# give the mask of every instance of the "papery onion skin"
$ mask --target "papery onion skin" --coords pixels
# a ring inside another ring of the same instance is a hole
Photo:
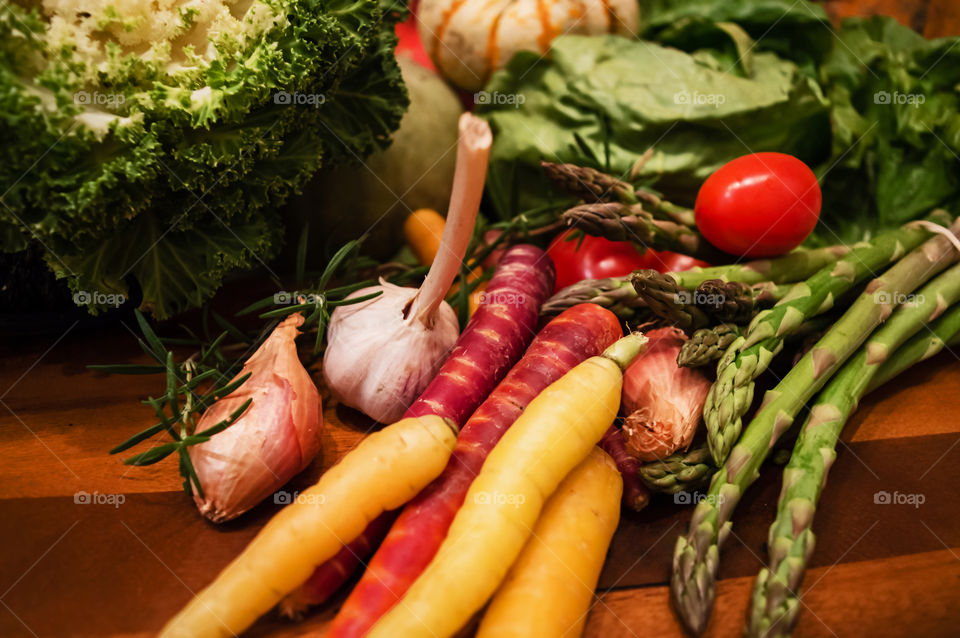
[[[252,404],[234,423],[208,441],[189,447],[189,454],[204,494],[202,498],[195,491],[194,499],[201,513],[213,522],[223,522],[241,515],[281,487],[310,463],[320,450],[322,425],[321,399],[316,386],[297,356],[295,341],[304,318],[296,312],[279,324],[246,363],[237,377],[250,373],[250,377],[234,392],[213,404],[198,421],[196,431],[200,432],[225,419],[247,399],[252,399]]]
[[[388,424],[400,419],[407,408],[422,392],[437,373],[459,336],[459,325],[455,311],[445,302],[441,302],[432,317],[431,325],[405,318],[411,301],[419,290],[382,282],[379,286],[364,288],[351,294],[348,299],[381,292],[380,296],[364,302],[337,307],[332,314],[327,334],[327,346],[323,361],[323,374],[325,383],[339,402],[359,410],[376,421]]]
[[[656,461],[690,445],[701,417],[704,403],[712,382],[697,368],[680,368],[676,362],[677,356],[687,337],[683,331],[673,327],[654,330],[646,333],[650,340],[646,351],[636,359],[624,375],[623,396],[623,413],[627,415],[624,421],[622,432],[627,451],[641,461]]]

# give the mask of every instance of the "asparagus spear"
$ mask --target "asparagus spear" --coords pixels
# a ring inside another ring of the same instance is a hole
[[[906,369],[914,364],[927,359],[939,353],[944,347],[960,345],[960,304],[949,307],[939,318],[929,324],[928,329],[921,332],[913,337],[898,349],[893,357],[882,363],[879,369],[871,381],[868,390],[870,392],[883,385]]]
[[[755,284],[770,282],[777,284],[792,283],[808,278],[824,267],[835,262],[849,253],[851,248],[844,246],[833,246],[815,249],[800,249],[777,258],[756,260],[739,264],[705,267],[697,267],[672,274],[682,288],[694,289],[706,280],[717,279]]]
[[[692,298],[695,304],[715,321],[735,323],[747,323],[753,316],[758,308],[764,305],[771,305],[784,297],[790,290],[790,285],[778,285],[768,282],[751,285],[741,282],[731,282],[718,279],[713,279],[702,282],[693,293]]]
[[[547,177],[559,188],[587,203],[592,203],[616,201],[626,204],[644,202],[656,217],[669,220],[691,227],[695,225],[694,212],[690,209],[676,205],[662,198],[657,194],[646,188],[640,188],[635,191],[629,183],[591,168],[570,164],[554,163],[542,161],[541,165]]]
[[[680,537],[676,543],[671,580],[672,599],[682,621],[691,632],[698,634],[705,628],[713,604],[720,546],[730,532],[732,513],[744,491],[756,479],[759,467],[783,432],[788,429],[799,411],[879,324],[889,316],[894,306],[919,285],[957,259],[957,252],[946,237],[938,235],[904,257],[881,276],[873,280],[851,306],[818,343],[764,398],[763,403],[724,463],[713,477],[708,494],[695,508],[686,537]],[[912,243],[915,230],[906,227],[896,234],[902,244]],[[856,250],[866,262],[876,263],[876,256],[862,250]],[[857,266],[842,266],[837,262],[838,276]],[[825,287],[830,283],[814,279],[809,281]],[[956,234],[960,229],[959,220],[951,230]],[[871,247],[881,246],[885,243],[879,239]],[[811,295],[821,294],[811,285]]]
[[[814,514],[830,468],[836,457],[835,448],[842,429],[881,367],[891,361],[905,362],[898,354],[902,344],[925,325],[942,313],[945,306],[952,306],[960,300],[960,266],[954,266],[923,287],[911,304],[901,305],[886,323],[874,333],[823,389],[802,428],[783,476],[783,486],[779,500],[777,516],[770,528],[768,541],[769,555],[768,566],[760,571],[754,585],[746,635],[767,638],[786,637],[790,635],[797,621],[800,585],[816,542],[812,529]]]
[[[777,285],[769,282],[751,285],[741,282],[734,282],[715,279],[704,281],[693,291],[680,287],[674,273],[661,273],[652,269],[643,269],[631,274],[630,279],[639,297],[652,313],[666,322],[686,330],[696,330],[717,322],[744,323],[752,317],[758,305],[771,302],[786,295],[790,287]]]
[[[693,256],[709,262],[718,262],[729,258],[710,245],[694,228],[671,220],[658,219],[640,204],[625,204],[618,202],[601,202],[580,205],[565,211],[560,220],[570,227],[579,229],[590,235],[602,237],[614,241],[629,241],[644,247],[659,250],[669,250]]]
[[[724,323],[708,328],[697,330],[683,346],[678,356],[678,365],[682,367],[695,367],[707,365],[720,359],[734,341],[742,335],[742,328],[734,324]],[[820,315],[803,323],[790,337],[794,338],[818,335],[818,339],[827,328],[832,324],[835,317],[828,315]]]
[[[554,316],[575,305],[582,303],[593,303],[608,309],[621,319],[635,321],[646,319],[652,316],[642,299],[638,297],[634,288],[627,278],[608,278],[604,279],[586,279],[571,285],[559,291],[545,302],[541,308],[541,316]]]
[[[681,289],[694,289],[706,280],[741,281],[746,283],[764,285],[768,282],[778,284],[793,282],[811,275],[824,266],[835,262],[850,250],[843,245],[809,250],[798,250],[773,260],[758,260],[737,264],[707,267],[696,267],[685,271],[670,273]],[[561,290],[544,304],[542,315],[554,315],[578,303],[595,303],[608,308],[623,319],[634,319],[633,310],[645,307],[642,301],[638,300],[636,292],[628,277],[596,280],[585,280]]]
[[[711,324],[710,318],[692,302],[693,294],[688,290],[681,288],[670,273],[661,273],[649,268],[631,273],[630,280],[638,296],[654,315],[685,330],[697,329]]]
[[[541,166],[548,179],[561,189],[585,202],[592,203],[612,201],[625,201],[629,203],[635,203],[636,199],[633,195],[634,189],[630,184],[594,169],[566,163],[556,163],[541,161]]]
[[[770,362],[782,349],[785,337],[795,330],[806,320],[830,309],[836,298],[901,256],[905,250],[911,250],[930,236],[930,232],[921,226],[909,224],[901,228],[884,234],[867,243],[860,245],[834,264],[826,266],[805,281],[795,285],[786,296],[771,309],[762,311],[755,316],[742,337],[731,345],[718,363],[717,378],[708,395],[704,409],[704,416],[711,453],[718,466],[725,461],[742,428],[742,418],[752,404],[755,379],[766,370]],[[950,217],[937,213],[935,218]]]
[[[696,367],[705,365],[720,358],[730,344],[742,335],[742,329],[737,324],[723,323],[712,327],[696,330],[692,335],[683,345],[678,355],[677,364],[682,367]]]
[[[661,460],[640,464],[640,477],[643,482],[651,491],[672,494],[683,491],[692,491],[704,486],[715,469],[707,446],[705,442],[690,448],[687,452],[679,451]]]

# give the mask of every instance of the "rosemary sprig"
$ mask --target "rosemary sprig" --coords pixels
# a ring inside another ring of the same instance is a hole
[[[179,364],[175,362],[174,354],[155,333],[141,312],[135,310],[135,316],[143,336],[137,341],[146,354],[163,365],[118,364],[114,365],[90,365],[90,369],[109,373],[130,374],[145,374],[163,372],[165,381],[165,391],[162,395],[149,397],[141,402],[153,408],[157,422],[132,436],[111,450],[111,454],[121,453],[165,431],[173,441],[150,448],[123,461],[126,465],[142,466],[154,464],[177,452],[185,490],[189,495],[195,491],[202,499],[203,491],[188,453],[188,446],[204,442],[236,421],[251,405],[253,399],[247,399],[225,419],[215,425],[200,432],[196,432],[196,418],[212,404],[237,389],[248,378],[249,373],[231,381],[229,375],[235,364],[224,366],[225,358],[217,359],[211,357],[230,332],[226,330],[193,357]],[[201,393],[200,388],[213,383],[213,389]]]

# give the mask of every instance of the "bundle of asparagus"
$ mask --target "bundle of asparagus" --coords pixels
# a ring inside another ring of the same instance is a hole
[[[719,468],[712,480],[707,496],[695,508],[687,536],[677,539],[671,582],[673,602],[685,626],[695,634],[704,631],[713,603],[720,547],[730,531],[732,514],[745,489],[756,479],[758,469],[780,436],[788,429],[801,409],[834,375],[910,293],[956,261],[960,254],[946,236],[934,236],[923,226],[910,224],[855,248],[849,254],[795,286],[774,308],[759,312],[742,336],[735,339],[718,364],[718,378],[706,403],[714,421],[707,420],[710,451]],[[813,411],[810,418],[817,426],[797,440],[798,460],[787,468],[785,494],[810,488],[813,483],[797,479],[800,460],[807,461],[840,426],[869,382],[862,369],[879,361],[930,318],[930,305],[919,310],[904,307],[864,348],[838,376],[837,389],[828,389],[825,406]],[[796,558],[812,547],[812,537],[802,531],[805,515],[812,516],[813,498],[804,506],[785,495],[780,520],[771,536],[772,572],[760,579],[761,601],[754,604],[755,625],[762,634],[774,626],[788,626],[795,614],[788,593],[797,589]],[[741,436],[738,423],[752,402],[753,382],[782,348],[784,339],[811,318],[828,310],[838,296],[871,275],[875,277],[844,313],[765,398]],[[921,292],[932,296],[935,308],[951,296],[953,269]],[[836,407],[840,395],[851,390],[856,390],[848,411]],[[936,343],[926,339],[925,349],[952,338],[944,332]],[[791,533],[789,545],[777,539]],[[960,221],[950,229],[955,236],[960,230]],[[793,544],[794,532],[804,537]],[[915,359],[924,354],[917,346]],[[890,266],[880,277],[874,273]]]
[[[796,622],[799,605],[799,589],[815,540],[812,530],[813,516],[829,470],[836,457],[835,448],[842,428],[856,408],[860,398],[869,391],[873,380],[884,367],[903,369],[920,357],[910,356],[908,349],[901,354],[900,346],[923,327],[941,315],[946,307],[952,308],[954,315],[960,316],[960,266],[954,266],[923,287],[915,296],[911,304],[900,306],[882,328],[878,329],[822,390],[800,432],[790,460],[783,474],[783,488],[779,499],[777,516],[769,531],[769,562],[755,580],[747,635],[766,637],[789,636]],[[921,343],[928,337],[920,334]]]
[[[719,465],[724,462],[741,433],[743,417],[752,404],[755,379],[766,370],[770,362],[782,349],[787,336],[797,331],[806,320],[830,310],[838,297],[900,258],[905,251],[912,250],[930,236],[930,231],[920,225],[910,224],[883,234],[869,242],[860,244],[835,263],[822,268],[806,280],[793,286],[788,294],[771,309],[762,311],[755,316],[742,337],[732,344],[718,363],[717,380],[707,398],[704,414],[710,448],[715,462]],[[947,223],[951,219],[945,212],[932,214],[930,220]],[[951,246],[946,238],[939,238],[939,245]]]

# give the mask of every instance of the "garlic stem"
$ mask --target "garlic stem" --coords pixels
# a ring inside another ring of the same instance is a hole
[[[492,133],[488,124],[483,120],[469,113],[464,113],[459,119],[459,138],[455,172],[447,218],[439,251],[420,289],[413,299],[406,315],[408,319],[419,319],[428,327],[432,324],[433,316],[453,282],[459,270],[471,237],[479,208],[485,181],[489,153],[492,142]]]

